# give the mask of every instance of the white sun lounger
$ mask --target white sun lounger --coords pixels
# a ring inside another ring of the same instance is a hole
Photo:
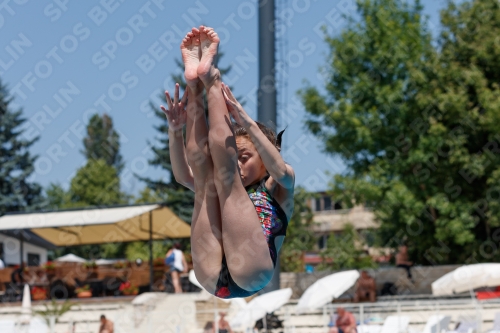
[[[0,320],[0,332],[5,333],[15,333],[15,321],[13,320]]]
[[[46,323],[43,319],[39,318],[32,318],[30,322],[29,333],[46,333],[50,330],[49,329],[46,324]]]
[[[433,315],[428,318],[428,319],[422,333],[440,333],[444,331],[448,331],[448,326],[450,322],[451,318],[450,316],[440,315]]]
[[[494,318],[493,325],[492,329],[487,332],[490,333],[500,333],[500,312],[499,312],[497,313],[496,313]]]
[[[360,333],[405,333],[408,331],[408,327],[410,319],[408,316],[388,316],[385,320],[383,325],[361,325],[357,326],[357,332]]]
[[[388,316],[385,320],[381,330],[380,333],[406,333],[408,330],[408,326],[410,321],[410,317],[406,316]]]
[[[470,333],[477,332],[478,327],[478,323],[474,320],[468,320],[462,319],[464,320],[460,320],[460,323],[456,330],[448,331],[446,332],[449,333]]]

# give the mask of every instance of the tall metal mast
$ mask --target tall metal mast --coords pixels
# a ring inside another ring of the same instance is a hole
[[[275,33],[274,29],[275,17],[275,0],[266,0],[259,9],[259,78],[258,101],[258,120],[266,125],[276,130],[277,117],[276,96],[275,60]]]
[[[257,99],[258,101],[258,108],[257,112],[258,120],[275,131],[277,127],[277,97],[275,71],[275,33],[274,29],[275,19],[275,0],[268,0],[263,2],[259,10],[259,86]],[[269,284],[264,288],[263,293],[280,289],[280,263],[278,258],[275,273]]]

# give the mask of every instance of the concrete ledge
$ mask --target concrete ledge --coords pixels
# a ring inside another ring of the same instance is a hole
[[[408,279],[406,270],[402,268],[392,267],[384,267],[376,269],[367,269],[368,273],[375,278],[377,289],[377,295],[381,295],[381,291],[385,283],[393,283],[397,290],[398,295],[432,295],[431,283],[449,272],[461,266],[459,265],[444,265],[442,266],[416,266],[411,269],[414,282]],[[299,298],[307,288],[319,279],[328,275],[335,273],[334,271],[322,271],[311,273],[281,273],[280,278],[280,288],[292,288],[293,292],[292,298]],[[352,287],[348,292],[340,298],[352,298],[354,291]]]

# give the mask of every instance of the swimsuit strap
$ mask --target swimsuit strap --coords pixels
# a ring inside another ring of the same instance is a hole
[[[286,236],[286,232],[288,225],[288,219],[284,211],[280,205],[265,186],[265,183],[269,176],[262,179],[257,183],[249,187],[247,190],[251,199],[254,204],[262,226],[265,237],[269,247],[274,266],[276,263],[278,253],[275,244],[275,238],[278,236]]]
[[[288,218],[281,206],[274,197],[269,191],[265,185],[265,184],[267,180],[270,176],[268,175],[266,176],[260,180],[260,182],[253,185],[248,186],[247,188],[251,190],[251,188],[252,188],[258,184],[256,191],[261,193],[263,192],[267,194],[267,195],[271,200],[271,204],[276,208],[276,212],[278,216],[279,219],[284,222],[287,227],[288,223]],[[287,234],[286,233],[286,228],[282,231],[284,231],[283,235]],[[275,235],[279,235],[282,233],[278,233]]]

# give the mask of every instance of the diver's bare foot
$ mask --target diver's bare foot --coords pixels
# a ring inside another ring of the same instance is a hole
[[[200,33],[198,29],[192,27],[192,31],[187,34],[181,43],[181,49],[182,57],[185,67],[185,76],[186,84],[191,87],[196,87],[199,81],[197,72],[200,62],[200,57],[201,53],[200,46]]]
[[[216,68],[214,62],[220,40],[216,32],[212,28],[201,26],[199,30],[200,34],[201,50],[201,57],[199,65],[197,71],[198,76],[205,85],[206,87],[211,86],[214,81],[220,76],[219,72]]]

